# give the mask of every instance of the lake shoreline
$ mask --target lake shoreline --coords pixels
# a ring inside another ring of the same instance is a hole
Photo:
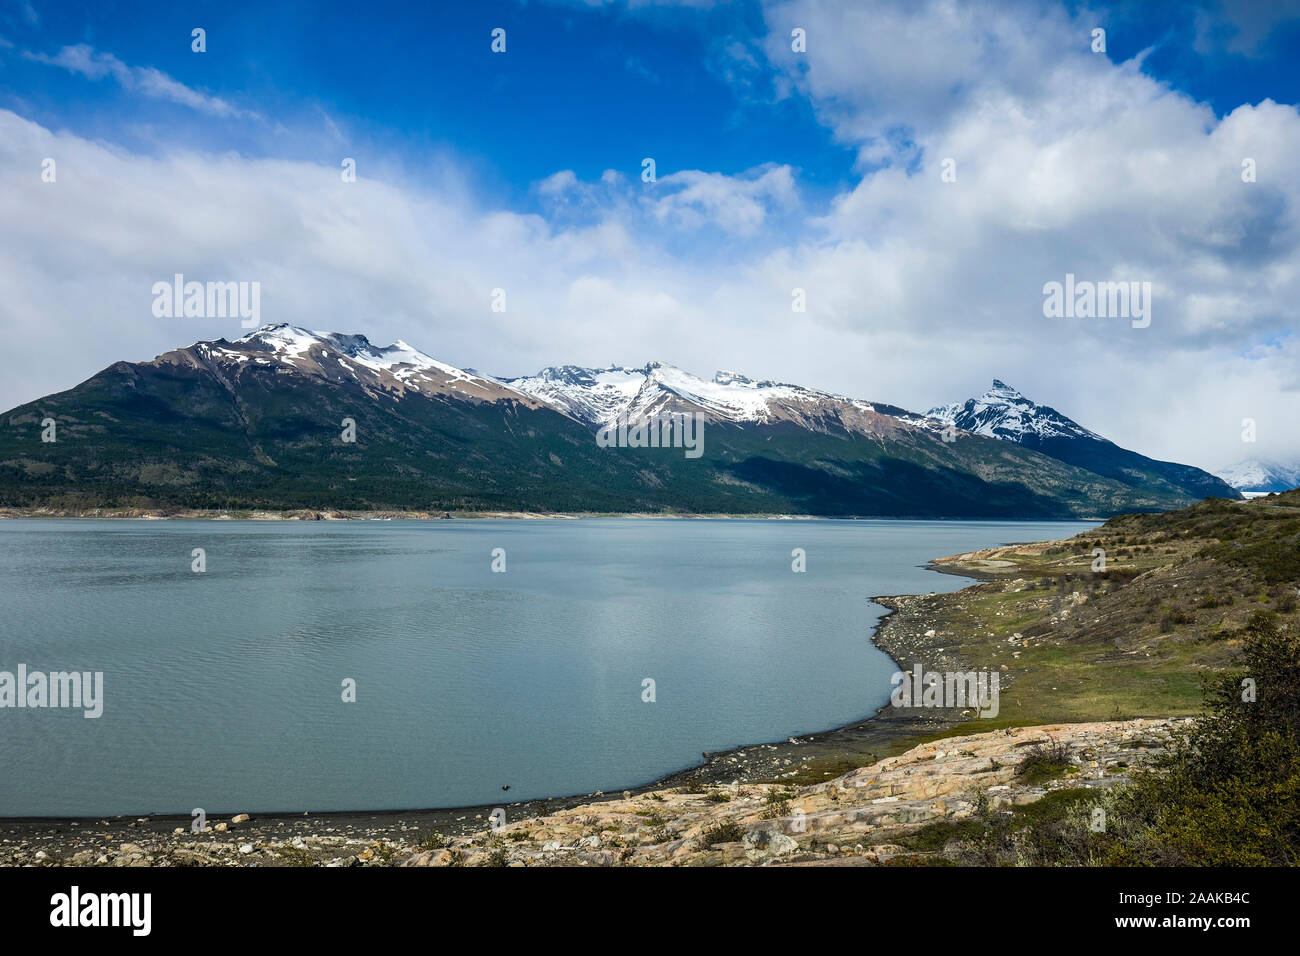
[[[492,810],[503,807],[509,820],[545,816],[584,805],[642,795],[670,788],[707,789],[734,784],[822,782],[847,771],[899,753],[950,730],[965,719],[955,710],[900,711],[886,703],[867,717],[837,727],[783,740],[754,743],[705,754],[703,763],[680,769],[645,783],[617,790],[487,805],[398,810],[362,810],[253,813],[237,806],[208,813],[208,833],[190,834],[191,817],[181,814],[74,817],[0,817],[0,866],[7,865],[15,843],[24,850],[69,856],[102,845],[133,844],[142,839],[167,839],[199,843],[241,838],[252,842],[294,838],[343,841],[342,846],[369,846],[378,841],[405,845],[421,834],[435,831],[450,837],[467,835],[487,828]],[[888,610],[876,624],[870,640],[901,670],[908,666],[899,660],[931,643],[924,633],[933,621],[912,613],[906,596],[869,598]],[[925,659],[929,667],[957,668],[961,659],[929,647]],[[971,578],[983,576],[930,562],[926,569]],[[229,821],[247,811],[251,819],[236,825]],[[218,823],[227,829],[213,832]]]

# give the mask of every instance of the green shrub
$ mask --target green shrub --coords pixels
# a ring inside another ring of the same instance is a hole
[[[1070,747],[1056,740],[1050,740],[1047,744],[1037,743],[1028,748],[1017,767],[1016,775],[1029,784],[1036,784],[1059,778],[1075,769],[1071,757]]]
[[[1105,812],[1105,830],[1093,833],[1084,815],[1034,823],[1013,839],[1001,835],[967,851],[973,860],[982,856],[1005,862],[1008,857],[1039,865],[1294,866],[1300,864],[1300,636],[1280,629],[1271,613],[1254,611],[1242,633],[1244,669],[1206,679],[1206,713],[1175,740],[1167,753],[1148,769],[1135,775],[1133,784],[1098,798]],[[1254,700],[1242,688],[1246,677],[1254,681]]]
[[[770,790],[765,795],[765,807],[759,816],[763,819],[774,819],[786,816],[790,811],[790,801],[794,794],[784,790]]]
[[[743,837],[744,831],[735,821],[727,821],[706,829],[700,836],[700,842],[705,847],[711,847],[720,843],[739,842]]]

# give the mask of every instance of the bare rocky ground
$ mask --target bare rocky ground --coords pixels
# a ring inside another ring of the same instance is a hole
[[[133,838],[122,840],[122,827],[51,823],[49,836],[0,834],[0,863],[7,865],[167,866],[359,866],[868,865],[929,861],[943,852],[914,852],[897,843],[928,824],[969,819],[983,803],[994,810],[1033,803],[1054,790],[1115,787],[1162,749],[1181,719],[1139,719],[1008,729],[936,740],[812,786],[737,782],[713,787],[694,782],[592,801],[531,816],[529,804],[507,808],[505,824],[496,828],[482,814],[467,822],[470,832],[450,837],[430,829],[414,814],[375,826],[365,826],[359,817],[256,821],[244,816],[213,822],[203,835],[144,818],[128,824]],[[1016,772],[1028,748],[1049,742],[1067,748],[1070,764],[1058,779],[1031,784]]]
[[[1116,722],[1052,725],[954,737],[918,746],[904,753],[811,787],[789,788],[781,784],[731,785],[698,793],[687,787],[655,791],[610,802],[581,806],[542,818],[522,820],[485,833],[453,839],[446,846],[422,851],[403,861],[401,865],[664,865],[883,864],[913,855],[894,841],[931,823],[971,818],[984,798],[991,809],[1033,803],[1055,788],[1108,788],[1127,781],[1132,770],[1163,749],[1176,722],[1162,718]],[[1057,780],[1038,785],[1024,782],[1016,772],[1028,747],[1058,743],[1070,751],[1070,769]]]

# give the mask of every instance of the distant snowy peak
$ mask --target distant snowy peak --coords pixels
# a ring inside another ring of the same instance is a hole
[[[1240,491],[1262,493],[1286,491],[1300,486],[1300,464],[1288,464],[1262,459],[1249,459],[1220,470],[1215,473],[1230,485]]]
[[[976,434],[1022,443],[1031,438],[1084,438],[1101,441],[1106,440],[1047,406],[1037,404],[1009,385],[995,379],[991,387],[980,397],[931,409],[927,416]]]

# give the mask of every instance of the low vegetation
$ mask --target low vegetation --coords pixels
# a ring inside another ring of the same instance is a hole
[[[1201,715],[1165,754],[1124,785],[1108,789],[1075,788],[1067,782],[1074,768],[1069,751],[1052,742],[1028,748],[1016,770],[1018,779],[1055,788],[1035,804],[992,810],[985,799],[972,819],[935,824],[900,840],[915,853],[943,855],[935,861],[987,865],[1297,865],[1300,854],[1300,490],[1243,503],[1209,500],[1175,513],[1115,517],[1094,531],[1049,548],[1010,548],[992,555],[1009,566],[956,605],[937,641],[958,645],[963,658],[988,666],[1008,665],[1000,721],[1020,726],[1062,719],[1096,719],[1179,714]],[[969,733],[973,723],[967,722],[938,734]],[[1098,549],[1105,553],[1104,571],[1095,569]],[[1004,647],[1016,648],[1007,662]]]
[[[1293,866],[1300,862],[1300,636],[1281,630],[1270,616],[1255,618],[1245,642],[1243,668],[1207,679],[1207,710],[1168,752],[1126,785],[1109,790],[1067,788],[1054,790],[1032,804],[994,811],[985,799],[971,819],[932,824],[900,840],[907,849],[922,853],[946,853],[945,860],[974,865],[1237,866]],[[1027,752],[1020,772],[1038,774],[1061,767],[1068,757],[1048,746]]]

